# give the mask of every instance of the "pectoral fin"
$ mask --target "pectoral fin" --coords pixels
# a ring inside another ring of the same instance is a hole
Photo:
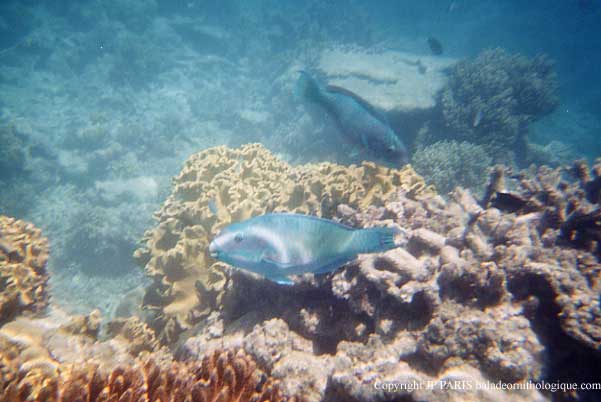
[[[270,279],[281,285],[284,285],[289,286],[294,285],[294,282],[289,278],[284,276],[282,277],[272,278]]]

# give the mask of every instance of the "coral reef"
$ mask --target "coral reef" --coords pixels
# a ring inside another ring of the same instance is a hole
[[[211,260],[206,251],[211,237],[226,224],[270,211],[286,211],[328,217],[334,216],[338,204],[343,203],[365,209],[369,204],[382,205],[388,196],[400,188],[412,196],[434,192],[409,166],[399,170],[386,168],[367,162],[359,166],[346,167],[328,163],[292,167],[275,157],[259,144],[248,144],[236,150],[223,147],[212,148],[189,157],[181,173],[175,179],[172,193],[156,216],[159,222],[156,228],[145,233],[144,246],[136,250],[135,257],[154,281],[144,299],[145,308],[153,314],[151,325],[160,335],[163,342],[171,343],[183,329],[187,329],[221,304],[221,295],[226,281],[221,264]]]
[[[259,368],[253,359],[241,349],[213,351],[202,358],[185,362],[175,361],[169,351],[160,347],[152,329],[135,317],[110,321],[103,327],[100,312],[95,311],[85,316],[71,316],[54,306],[47,307],[45,291],[23,293],[22,299],[30,303],[23,308],[44,308],[44,315],[39,317],[21,316],[7,323],[4,316],[0,332],[0,400],[15,402],[138,401],[184,401],[196,402],[219,401],[255,402],[266,401],[299,401],[303,400],[283,393],[275,380]],[[33,225],[1,216],[2,273],[15,271],[11,265],[23,264],[22,271],[43,267],[48,254],[46,241]],[[27,277],[21,282],[31,285]]]
[[[174,362],[167,364],[150,358],[132,365],[117,366],[111,369],[94,365],[62,365],[54,368],[34,367],[22,368],[17,373],[9,371],[18,359],[13,352],[4,367],[0,397],[4,400],[16,402],[72,402],[85,400],[91,402],[114,401],[128,401],[132,402],[153,401],[174,402],[178,401],[203,402],[215,401],[256,402],[268,401],[272,402],[301,401],[296,397],[289,398],[283,395],[275,383],[270,379],[265,380],[257,370],[254,361],[241,350],[235,351],[216,351],[202,360],[188,363]]]
[[[47,305],[48,301],[46,286],[48,278],[46,271],[46,264],[48,257],[48,243],[46,238],[42,236],[41,231],[32,224],[0,215],[0,280],[1,284],[0,303],[0,325],[25,311],[39,312]]]
[[[380,206],[362,208],[339,204],[335,216],[346,224],[368,226],[385,223],[399,226],[399,248],[377,255],[366,255],[328,275],[304,275],[291,287],[284,287],[232,270],[223,270],[225,281],[220,308],[202,319],[187,336],[177,354],[194,358],[223,347],[244,347],[252,357],[269,369],[285,390],[297,390],[310,401],[377,401],[393,399],[429,401],[450,400],[547,400],[553,395],[548,390],[522,387],[518,384],[594,382],[601,359],[601,309],[599,297],[598,211],[601,169],[598,164],[591,171],[580,161],[573,170],[579,179],[555,180],[555,170],[541,169],[537,174],[523,173],[521,190],[509,193],[504,188],[504,168],[494,168],[485,199],[480,203],[467,191],[457,187],[448,201],[434,195],[410,197],[402,190]],[[558,396],[563,400],[598,399],[598,391],[568,390]],[[454,392],[436,388],[448,380],[463,380],[473,388]],[[504,209],[501,196],[520,201],[520,208]],[[500,382],[518,385],[507,391],[485,387]],[[401,392],[383,388],[386,383],[404,384]],[[418,385],[433,381],[431,389]]]
[[[424,177],[428,183],[432,183],[440,194],[447,194],[458,186],[477,192],[485,185],[487,168],[492,164],[492,159],[486,152],[484,147],[466,142],[450,141],[443,140],[419,149],[414,154],[412,158],[412,165],[418,174]]]
[[[467,60],[457,63],[451,70],[447,86],[442,90],[441,97],[442,112],[445,124],[454,130],[453,139],[467,141],[484,146],[488,152],[497,162],[504,163],[514,160],[521,164],[526,158],[526,130],[528,124],[553,111],[558,105],[558,85],[552,62],[543,55],[530,59],[520,55],[511,55],[498,48],[484,51],[473,60]]]

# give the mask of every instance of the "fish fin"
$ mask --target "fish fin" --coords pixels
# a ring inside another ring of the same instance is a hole
[[[294,281],[293,281],[288,277],[284,276],[282,277],[272,278],[271,280],[281,285],[284,285],[289,286],[294,285]]]
[[[322,90],[318,82],[308,73],[302,70],[301,69],[299,79],[298,79],[295,92],[296,92],[298,96],[309,101],[318,103],[322,97]]]
[[[331,224],[347,230],[356,230],[353,227],[334,221],[327,219],[322,218],[312,215],[308,215],[299,213],[281,212],[271,212],[262,216],[275,215],[297,217],[301,215],[305,218],[317,221],[328,222],[326,223]]]
[[[356,249],[360,253],[364,253],[383,252],[398,247],[394,239],[395,235],[400,232],[398,228],[386,227],[378,227],[359,230],[353,234]]]
[[[326,90],[330,92],[345,95],[353,99],[364,108],[372,115],[377,119],[384,124],[390,126],[387,118],[382,111],[378,110],[375,106],[371,105],[369,102],[353,92],[347,89],[333,85],[327,85]]]
[[[312,272],[314,274],[324,274],[332,272],[343,266],[345,264],[350,261],[348,258],[339,258],[317,269]]]

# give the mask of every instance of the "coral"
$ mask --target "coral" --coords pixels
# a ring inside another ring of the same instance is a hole
[[[382,205],[389,195],[401,188],[413,197],[434,192],[409,166],[399,170],[381,167],[370,162],[346,167],[329,163],[312,164],[293,167],[278,159],[259,144],[250,144],[237,149],[222,147],[212,148],[189,157],[181,172],[175,179],[172,193],[156,216],[159,222],[156,228],[145,233],[145,246],[136,251],[135,256],[154,282],[144,298],[145,307],[155,315],[150,322],[165,343],[171,343],[179,332],[193,324],[221,305],[221,296],[226,281],[221,264],[211,260],[207,253],[210,238],[226,224],[271,211],[286,211],[328,217],[334,216],[338,204],[345,203],[358,208],[365,208],[370,204]]]
[[[235,351],[217,351],[198,362],[162,364],[151,359],[128,366],[120,366],[107,370],[94,365],[76,366],[70,365],[60,366],[54,370],[23,369],[14,377],[7,376],[1,396],[4,400],[18,402],[32,401],[37,402],[66,402],[86,400],[91,402],[112,401],[129,401],[133,402],[152,401],[174,402],[186,400],[192,402],[225,401],[249,402],[254,401],[299,401],[296,397],[286,398],[271,379],[263,381],[253,361],[241,350]]]
[[[108,322],[106,330],[107,334],[110,338],[120,337],[125,340],[128,346],[129,353],[134,356],[138,356],[143,352],[154,352],[160,349],[159,343],[153,330],[151,329],[137,317],[131,317],[127,319],[121,317]]]
[[[477,191],[482,187],[486,179],[485,173],[493,161],[482,146],[472,144],[468,142],[448,141],[440,141],[417,150],[412,157],[412,165],[418,173],[424,177],[427,181],[433,184],[439,193],[444,194],[452,191],[455,187],[459,186]]]
[[[33,224],[0,215],[0,279],[1,283],[0,304],[0,325],[25,311],[38,312],[47,307],[48,299],[46,287],[48,277],[46,271],[46,264],[48,257],[48,241]]]
[[[402,190],[379,206],[362,208],[339,204],[335,217],[344,223],[366,227],[385,223],[399,227],[399,248],[381,254],[365,255],[325,276],[304,275],[291,287],[283,287],[245,275],[236,270],[224,271],[225,283],[220,307],[195,326],[194,335],[183,342],[177,353],[193,358],[219,347],[242,347],[282,382],[283,389],[304,389],[302,396],[312,401],[445,400],[546,400],[552,394],[531,388],[505,391],[485,387],[492,383],[518,384],[545,380],[549,383],[593,382],[601,360],[601,307],[599,302],[601,264],[598,259],[596,213],[601,192],[601,164],[590,169],[580,161],[571,170],[572,176],[547,168],[522,173],[513,193],[505,189],[515,175],[505,176],[506,167],[493,168],[485,202],[478,203],[471,193],[458,187],[447,201],[438,196],[408,197]],[[598,391],[562,391],[561,400],[598,399]],[[443,388],[439,381],[466,380],[473,388],[456,393]],[[404,384],[405,389],[395,392],[379,387],[386,383]],[[566,222],[580,222],[584,215],[590,224],[571,226]],[[500,207],[513,201],[519,205],[509,211]],[[432,380],[430,389],[418,386]],[[303,362],[304,370],[292,362]]]
[[[543,146],[535,143],[528,143],[527,160],[528,165],[533,164],[539,166],[545,165],[553,167],[568,165],[574,160],[578,158],[578,154],[573,145],[554,140]]]
[[[448,83],[441,93],[441,101],[443,117],[447,126],[455,130],[454,139],[467,141],[484,146],[489,154],[497,161],[506,163],[512,160],[522,163],[526,158],[526,128],[528,124],[551,112],[558,104],[558,85],[552,62],[543,55],[531,59],[518,55],[510,55],[501,49],[485,50],[473,60],[461,61],[451,69]]]

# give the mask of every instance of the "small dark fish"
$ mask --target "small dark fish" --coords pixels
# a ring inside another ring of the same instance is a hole
[[[321,106],[332,116],[343,134],[353,142],[362,146],[376,157],[381,158],[396,165],[403,165],[408,163],[408,153],[405,146],[390,126],[385,116],[361,97],[346,89],[334,86],[321,87],[313,77],[301,70],[297,89],[304,98]]]
[[[306,273],[325,273],[333,271],[356,258],[358,254],[382,252],[397,247],[393,240],[397,230],[387,227],[363,229],[355,229],[330,220],[307,215],[284,213],[270,213],[226,226],[209,245],[209,252],[212,257],[236,267],[257,273],[273,281],[283,284],[292,284],[288,276]]]
[[[432,53],[432,54],[437,55],[441,55],[443,52],[443,47],[440,41],[437,39],[433,37],[428,37],[427,42],[429,46]]]
[[[511,213],[519,211],[523,209],[527,206],[527,201],[521,197],[515,194],[503,192],[497,192],[493,197],[491,201],[491,206],[498,209],[502,211]]]

